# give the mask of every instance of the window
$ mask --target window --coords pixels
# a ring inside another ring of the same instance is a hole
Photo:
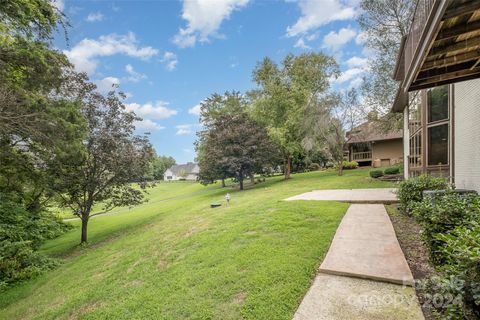
[[[446,85],[444,86],[438,87],[431,89],[427,91],[428,111],[428,123],[444,120],[446,120],[449,118],[448,101],[448,86]]]
[[[428,165],[444,165],[448,164],[448,157],[449,141],[448,137],[449,135],[448,124],[443,124],[441,125],[433,126],[428,128]]]

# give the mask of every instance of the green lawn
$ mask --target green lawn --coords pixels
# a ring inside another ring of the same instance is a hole
[[[0,294],[1,319],[197,319],[290,319],[308,288],[348,205],[343,203],[310,201],[284,202],[284,198],[315,189],[389,187],[390,183],[372,180],[368,176],[368,170],[352,170],[339,177],[333,172],[318,172],[294,175],[288,182],[277,176],[242,192],[216,185],[206,187],[191,183],[162,183],[150,190],[149,203],[130,209],[120,209],[112,214],[91,219],[89,229],[89,247],[78,248],[79,235],[78,222],[73,222],[75,229],[59,238],[46,243],[42,249],[46,253],[60,257],[64,261],[61,267]],[[231,206],[211,209],[209,203],[222,202],[226,191],[232,194]]]

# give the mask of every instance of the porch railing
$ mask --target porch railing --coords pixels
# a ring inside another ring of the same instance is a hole
[[[356,152],[352,153],[352,160],[356,160],[354,161],[361,160],[359,161],[366,160],[371,160],[372,156],[372,152],[370,151],[366,151],[368,152]]]

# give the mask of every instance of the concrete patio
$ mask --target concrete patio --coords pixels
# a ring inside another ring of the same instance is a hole
[[[395,192],[396,188],[378,188],[376,189],[346,189],[324,190],[316,190],[291,197],[286,199],[286,201],[301,200],[315,200],[334,201],[354,203],[379,203],[381,204],[394,203],[398,202]]]

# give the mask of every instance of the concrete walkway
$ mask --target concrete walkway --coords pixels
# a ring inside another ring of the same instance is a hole
[[[295,314],[293,320],[400,320],[423,320],[424,318],[413,288],[388,283],[349,277],[332,275],[319,273]]]
[[[370,203],[387,203],[397,201],[393,189],[359,189],[355,190],[323,190],[308,192],[286,200],[329,200],[368,204],[352,204],[347,211],[338,228],[328,252],[311,287],[301,303],[294,317],[295,320],[318,320],[322,319],[335,320],[405,319],[420,320],[424,318],[414,290],[411,286],[413,282],[413,277],[399,244],[389,217],[383,205]]]
[[[398,202],[395,192],[396,189],[392,188],[379,188],[375,189],[349,189],[327,190],[316,190],[285,199],[288,201],[297,200],[325,200],[355,203],[380,203],[382,204]]]
[[[392,225],[384,206],[379,204],[352,204],[347,211],[338,228],[328,252],[320,267],[320,271],[326,273],[351,276],[407,285],[413,285],[413,277],[397,239]]]

